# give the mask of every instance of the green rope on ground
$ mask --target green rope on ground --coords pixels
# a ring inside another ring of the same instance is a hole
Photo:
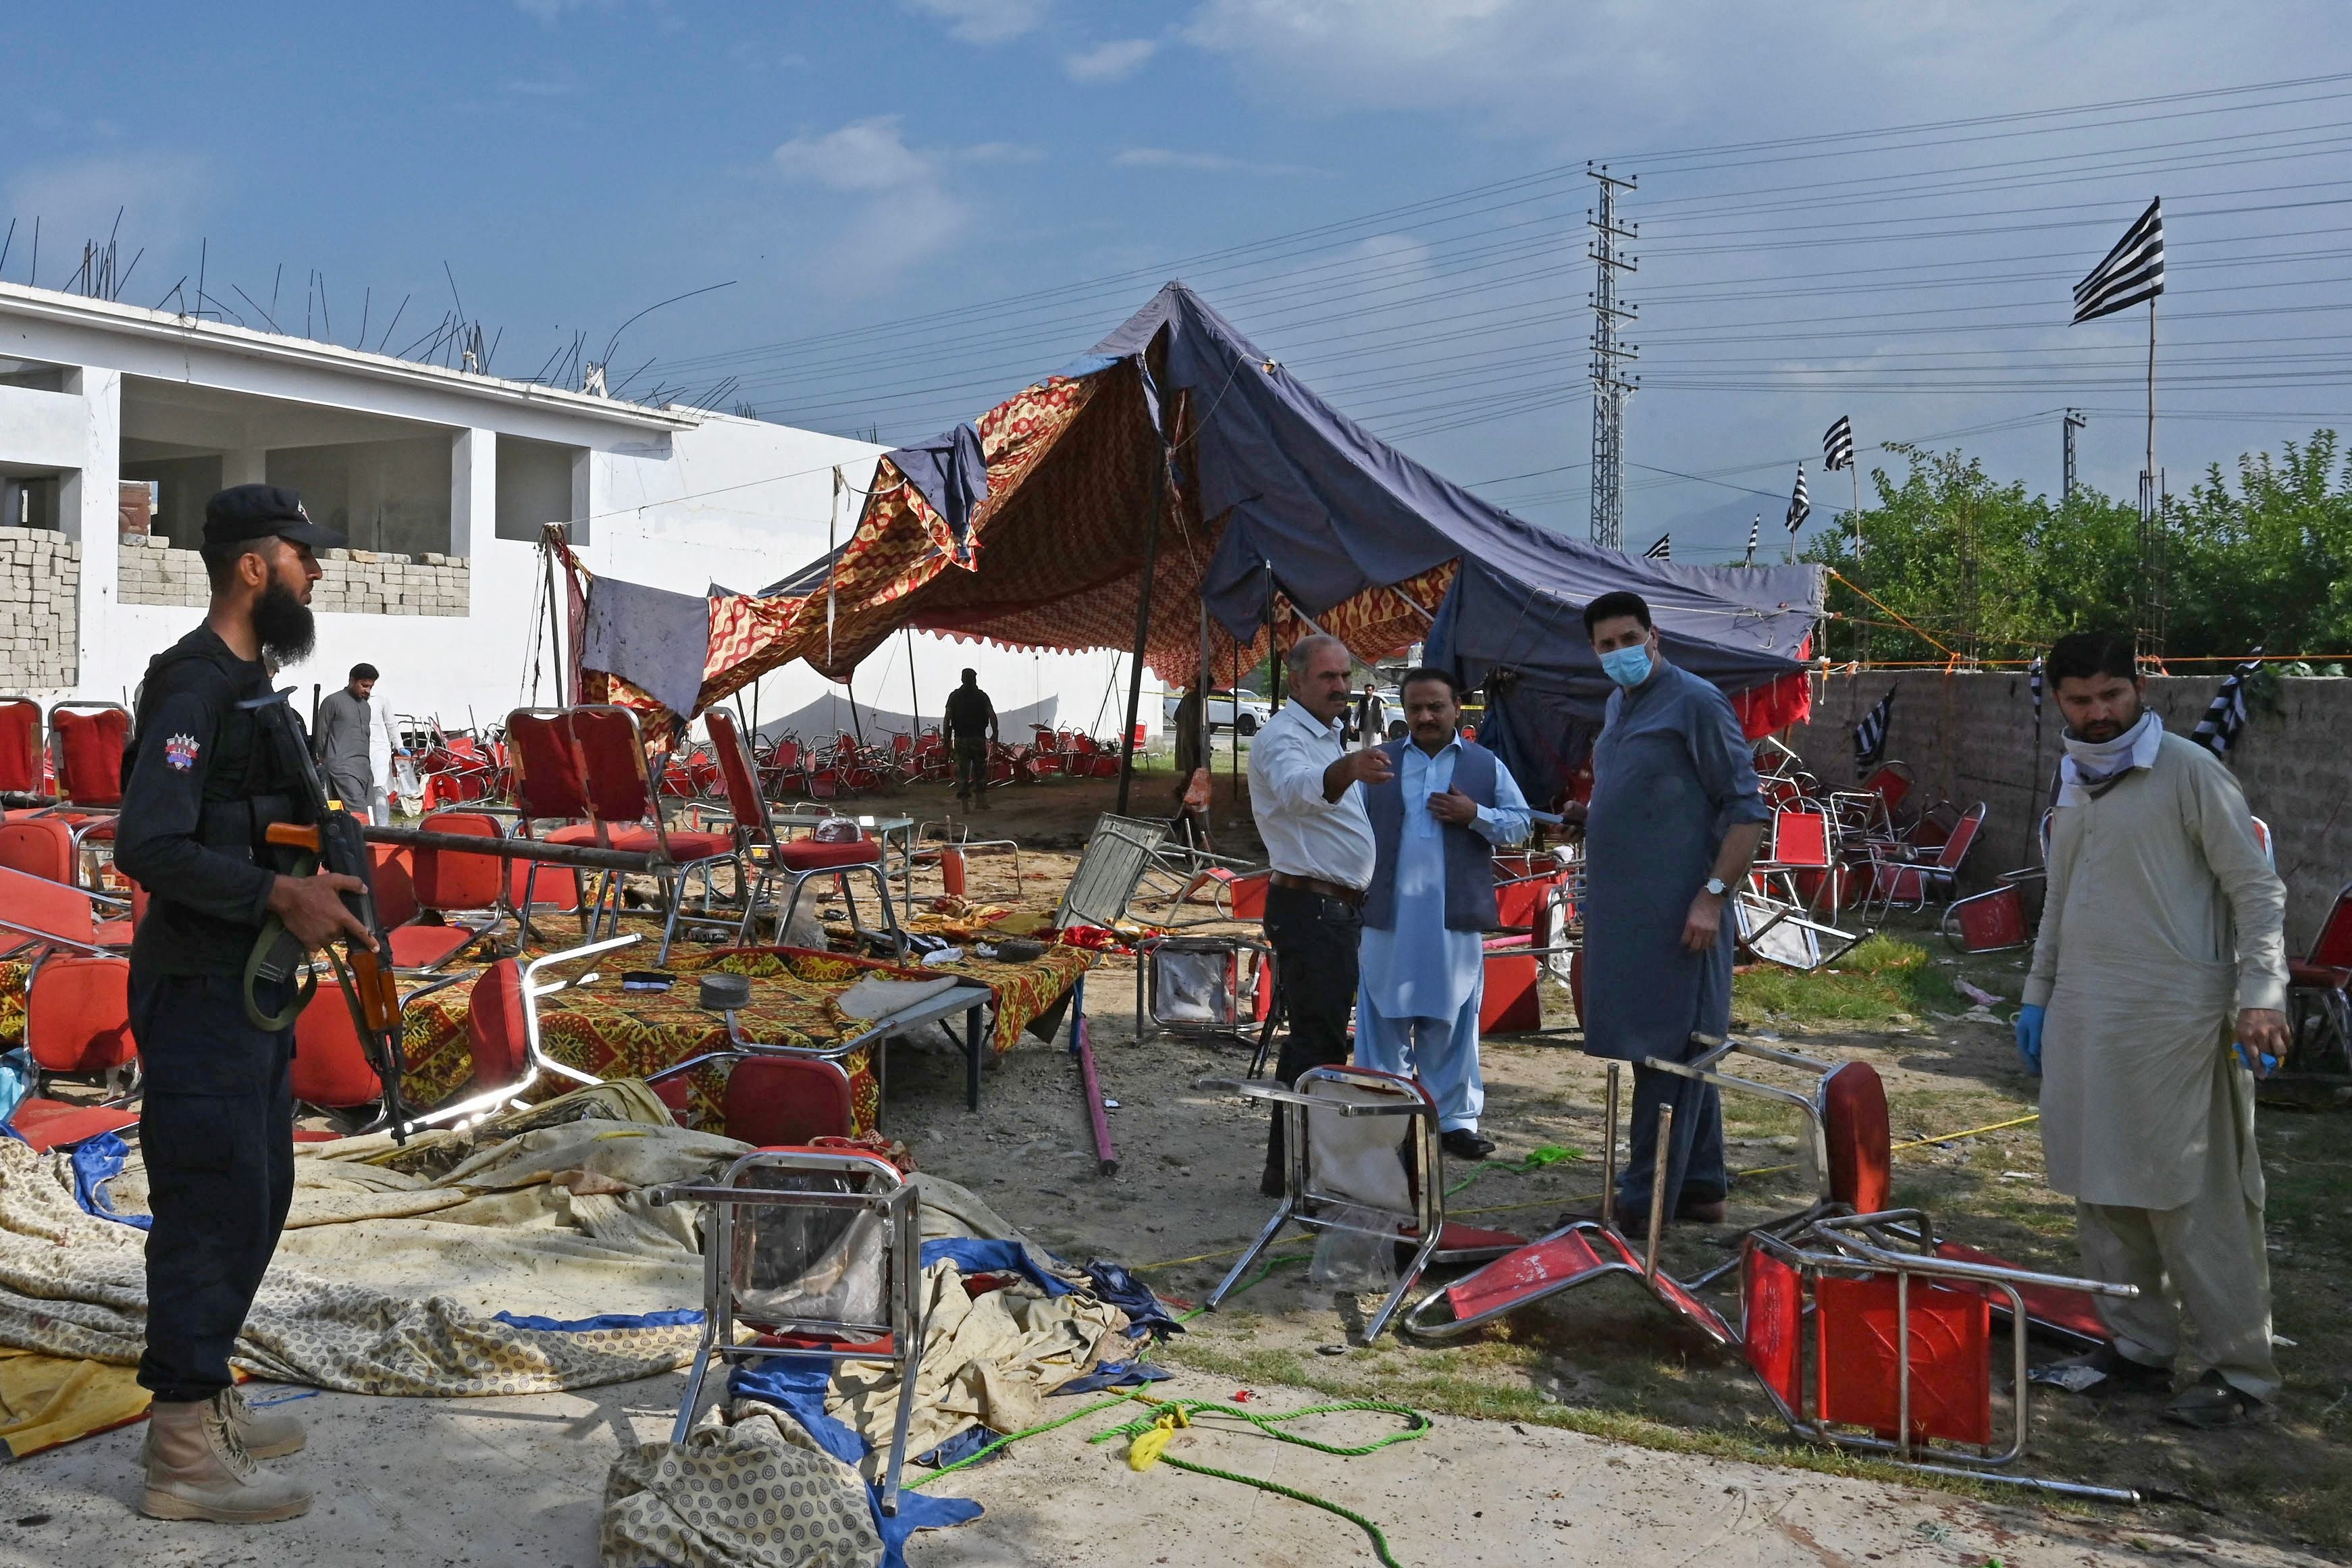
[[[1261,1283],[1279,1266],[1307,1260],[1312,1255],[1308,1253],[1296,1253],[1269,1258],[1265,1268],[1255,1276],[1229,1292],[1227,1299],[1243,1293]],[[1174,1320],[1180,1323],[1188,1322],[1206,1312],[1209,1309],[1204,1305],[1186,1311]]]
[[[1055,1430],[1088,1415],[1137,1398],[1143,1394],[1143,1387],[1139,1387],[1085,1406],[1059,1418],[1002,1437],[961,1459],[942,1467],[928,1475],[902,1484],[902,1489],[918,1489],[949,1474],[978,1463],[1015,1442]]]
[[[1345,1401],[1307,1406],[1285,1412],[1260,1414],[1213,1401],[1186,1400],[1154,1404],[1152,1415],[1105,1430],[1088,1440],[1095,1445],[1123,1436],[1131,1440],[1159,1425],[1161,1412],[1175,1411],[1180,1421],[1188,1424],[1194,1414],[1236,1418],[1255,1426],[1267,1436],[1336,1457],[1364,1457],[1393,1444],[1420,1437],[1432,1425],[1429,1417],[1410,1406],[1381,1400]],[[1381,1528],[1370,1519],[1328,1499],[1265,1479],[1183,1459],[1163,1452],[1158,1460],[1191,1472],[1231,1480],[1328,1511],[1364,1530],[1384,1568],[1402,1568]],[[1410,1425],[1362,1447],[1328,1444],[1280,1429],[1286,1424],[1315,1415],[1366,1409],[1400,1415]]]
[[[1374,1521],[1338,1503],[1268,1479],[1194,1463],[1163,1453],[1160,1461],[1180,1469],[1234,1481],[1312,1506],[1340,1517],[1362,1529],[1370,1539],[1380,1562],[1387,1568],[1404,1568],[1393,1553],[1383,1531]]]
[[[1445,1190],[1448,1198],[1462,1192],[1489,1170],[1498,1170],[1516,1174],[1529,1174],[1552,1165],[1581,1158],[1580,1151],[1552,1145],[1540,1145],[1529,1151],[1521,1163],[1489,1160],[1480,1161],[1464,1179]]]

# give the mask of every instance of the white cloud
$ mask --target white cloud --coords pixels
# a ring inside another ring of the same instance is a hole
[[[1072,80],[1087,83],[1109,83],[1126,79],[1142,67],[1160,47],[1156,41],[1148,39],[1115,40],[1065,57],[1064,70]]]
[[[963,41],[981,44],[1001,44],[1034,31],[1045,24],[1051,7],[1051,0],[907,0],[915,9],[947,21],[951,36]]]
[[[887,288],[902,273],[953,244],[967,230],[973,215],[971,203],[950,189],[945,177],[949,169],[1029,163],[1044,157],[1040,149],[1017,142],[990,142],[963,147],[919,148],[907,142],[900,116],[889,115],[852,121],[827,132],[798,136],[774,149],[773,164],[787,178],[856,198],[852,206],[821,217],[829,238],[811,254],[811,270],[824,288],[840,296],[865,295]]]
[[[1318,175],[1323,172],[1303,165],[1241,160],[1224,154],[1150,147],[1127,148],[1113,156],[1112,163],[1118,167],[1153,168],[1207,173],[1232,173],[1268,176]]]
[[[1759,6],[1747,0],[1202,0],[1181,31],[1186,41],[1223,59],[1260,100],[1298,113],[1425,111],[1459,115],[1490,132],[1546,141],[1570,153],[1628,152],[1665,137],[1711,143],[1797,130],[1844,128],[2121,97],[2151,88],[2261,80],[2296,73],[2298,39],[2331,35],[2340,16],[2322,0],[2290,0],[2258,14],[2144,0],[1934,0],[1896,7],[1868,0],[1812,0],[1801,6]]]
[[[854,121],[824,135],[797,137],[776,147],[772,155],[777,167],[789,176],[814,182],[845,192],[883,192],[929,183],[936,177],[937,155],[911,149],[903,139],[899,116],[887,115]]]

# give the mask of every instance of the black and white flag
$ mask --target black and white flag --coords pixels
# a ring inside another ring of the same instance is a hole
[[[1752,567],[1760,532],[1760,513],[1754,518],[1751,523],[1751,531],[1747,545],[1744,565]]]
[[[2042,717],[2044,690],[2044,668],[2042,657],[2037,656],[2029,664],[2028,672],[2034,720],[2038,731]]]
[[[1671,535],[1669,531],[1661,535],[1643,553],[1645,559],[1672,562]]]
[[[1825,433],[1823,437],[1824,467],[1827,471],[1836,471],[1853,467],[1854,454],[1853,437],[1850,419],[1842,415]]]
[[[1891,685],[1885,695],[1866,712],[1853,731],[1857,773],[1865,773],[1883,759],[1896,688]]]
[[[2242,663],[2227,677],[2192,732],[2191,739],[2226,760],[2248,716],[2244,684],[2261,667],[2260,659]]]
[[[2155,200],[2092,272],[2074,287],[2074,324],[2078,324],[2155,298],[2164,290],[2163,237],[2159,197]]]
[[[1811,508],[1804,470],[1801,462],[1798,467],[1794,488],[1789,506],[1786,520],[1787,530],[1792,540],[1809,516]]]

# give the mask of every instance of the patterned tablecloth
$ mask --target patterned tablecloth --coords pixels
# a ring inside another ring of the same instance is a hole
[[[711,969],[741,973],[753,980],[752,1004],[738,1012],[740,1026],[751,1039],[818,1048],[853,1037],[871,1026],[840,1013],[837,997],[867,974],[924,980],[950,974],[984,984],[992,993],[992,1046],[1001,1055],[1033,1024],[1046,1031],[1059,1020],[1062,1005],[1095,956],[1081,950],[1052,948],[1033,963],[1017,964],[971,960],[945,970],[900,967],[880,961],[775,948],[712,948],[680,943],[673,948],[668,967],[681,981],[669,992],[624,992],[615,969],[590,987],[568,989],[547,1000],[541,1012],[541,1044],[551,1058],[602,1078],[643,1077],[726,1047],[725,1020],[698,1007],[690,976]],[[464,981],[419,1001],[409,1009],[404,1091],[412,1103],[428,1107],[451,1098],[468,1086],[473,1071],[466,1023],[470,986]],[[720,1101],[732,1063],[715,1063],[688,1075],[688,1124],[715,1130],[721,1124]],[[870,1047],[842,1058],[851,1079],[857,1132],[872,1131],[878,1121],[880,1088]],[[568,1085],[545,1086],[553,1094]]]

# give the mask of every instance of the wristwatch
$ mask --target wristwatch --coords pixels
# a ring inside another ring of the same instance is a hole
[[[1727,892],[1727,886],[1721,879],[1710,877],[1704,885],[1704,889],[1707,894],[1720,898]]]

